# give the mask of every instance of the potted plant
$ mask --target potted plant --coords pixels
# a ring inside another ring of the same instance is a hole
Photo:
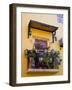
[[[60,53],[59,51],[55,51],[53,48],[51,51],[45,54],[44,55],[44,61],[47,66],[48,69],[58,69],[60,64],[61,64],[62,58],[61,60]]]

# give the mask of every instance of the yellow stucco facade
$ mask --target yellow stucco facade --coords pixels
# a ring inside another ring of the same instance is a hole
[[[58,72],[34,72],[28,73],[27,70],[27,59],[24,53],[24,50],[27,49],[32,49],[33,47],[33,41],[35,38],[48,40],[49,38],[49,42],[46,44],[51,47],[50,48],[50,49],[54,49],[60,51],[61,55],[62,58],[63,56],[63,48],[60,49],[59,42],[59,40],[62,36],[63,38],[63,25],[62,24],[57,22],[57,16],[56,15],[48,14],[40,14],[26,13],[22,13],[21,16],[21,22],[22,24],[21,29],[22,27],[21,31],[22,29],[21,33],[22,31],[21,36],[21,56],[22,54],[21,59],[21,67],[22,65],[21,70],[21,75],[22,77],[35,76],[45,76],[58,75],[62,75],[63,73],[63,61],[62,59],[62,64],[60,65],[59,70]],[[28,38],[28,24],[31,19],[41,22],[52,25],[59,27],[58,28],[56,35],[57,37],[57,42],[56,40],[53,44],[52,41],[52,33],[51,32],[47,32],[39,30],[32,28],[31,32],[32,30],[32,37]]]

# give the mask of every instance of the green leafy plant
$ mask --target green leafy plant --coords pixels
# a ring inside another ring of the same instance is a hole
[[[48,66],[48,68],[54,68],[52,69],[57,68],[58,70],[60,63],[61,65],[62,58],[61,60],[60,53],[59,51],[56,51],[52,49],[49,53],[44,55],[44,60]]]
[[[42,68],[53,69],[58,69],[60,64],[61,64],[62,58],[61,60],[60,53],[59,51],[55,51],[53,48],[49,53],[48,50],[44,52],[42,56],[41,57],[42,58],[44,59],[42,61],[38,61],[38,66],[39,64]],[[37,56],[37,51],[34,49],[30,50],[26,49],[25,52],[25,54],[29,60],[30,57],[32,57],[34,61],[35,60],[36,63],[36,59],[35,58],[40,59],[40,57],[38,54]],[[41,66],[41,64],[42,64],[42,65]]]

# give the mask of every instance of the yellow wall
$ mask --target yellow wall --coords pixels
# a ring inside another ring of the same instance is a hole
[[[36,73],[38,72],[34,73],[27,73],[27,60],[25,55],[24,54],[24,50],[27,49],[32,49],[33,47],[33,43],[31,39],[28,39],[27,34],[28,36],[28,24],[31,19],[34,20],[48,24],[53,25],[59,27],[57,31],[57,35],[56,35],[58,40],[62,37],[63,33],[62,29],[63,31],[63,25],[59,23],[57,23],[57,20],[56,15],[46,14],[40,14],[26,13],[22,13],[22,20],[21,18],[22,26],[22,30],[21,41],[22,39],[21,44],[21,48],[22,58],[21,56],[22,64],[22,77],[27,76],[36,76],[51,75],[62,75],[63,73],[63,64],[61,64],[60,69],[60,71],[58,72],[53,73],[51,72],[52,73],[47,72],[43,73],[42,71],[42,73],[40,72]],[[48,32],[49,33],[35,29],[32,28],[32,34],[33,38],[37,37],[40,38],[49,39],[50,41],[51,42],[52,42],[52,34]],[[62,51],[63,53],[63,50],[60,50],[59,43],[58,41],[54,43],[51,43],[51,49],[53,48],[60,51],[61,53],[61,57],[63,55]]]

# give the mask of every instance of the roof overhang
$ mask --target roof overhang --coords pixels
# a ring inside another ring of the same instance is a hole
[[[41,30],[48,32],[55,32],[58,28],[58,27],[51,25],[50,25],[43,23],[33,20],[30,20],[29,25],[28,24],[29,28],[33,28]]]

